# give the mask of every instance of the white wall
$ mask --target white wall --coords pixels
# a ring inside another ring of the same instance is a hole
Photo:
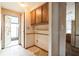
[[[46,25],[41,25],[35,26],[35,34],[36,32],[35,37],[35,45],[47,51],[48,51],[48,24]],[[39,33],[41,34],[36,34]]]
[[[34,35],[35,34],[28,34],[30,33],[34,33],[34,31],[31,25],[30,19],[31,21],[30,17],[30,13],[29,12],[25,12],[25,17],[26,15],[25,19],[25,23],[26,21],[25,26],[25,48],[32,46],[35,44]]]
[[[24,46],[24,13],[22,13],[21,16],[21,44],[23,48]]]

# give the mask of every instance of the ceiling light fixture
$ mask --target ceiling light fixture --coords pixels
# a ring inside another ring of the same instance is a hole
[[[21,7],[27,7],[29,5],[24,4],[26,3],[21,2],[19,3]]]
[[[21,3],[20,5],[23,7],[26,7],[26,5]]]

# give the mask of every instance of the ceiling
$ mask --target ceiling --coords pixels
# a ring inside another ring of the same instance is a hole
[[[1,2],[0,5],[2,8],[10,9],[11,10],[19,12],[25,12],[25,10],[28,11],[30,11],[34,9],[35,8],[36,8],[41,5],[45,3],[46,2]],[[19,4],[24,4],[25,6],[24,7]]]

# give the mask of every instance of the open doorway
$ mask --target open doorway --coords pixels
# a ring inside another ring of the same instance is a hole
[[[5,48],[8,47],[16,45],[18,45],[19,39],[18,32],[19,34],[18,30],[19,28],[19,24],[18,17],[11,16],[5,15],[5,41],[4,39],[5,43]]]
[[[76,10],[75,5],[77,3],[71,2],[67,3],[67,5],[66,12],[67,10],[66,14],[67,12],[66,19],[66,54],[67,56],[71,56],[74,55],[72,56],[78,55],[79,55],[79,54],[76,53],[77,49],[75,47],[74,49],[75,36],[76,35],[75,32],[76,31],[75,28],[76,30],[75,26],[75,22],[76,18],[75,20],[76,15],[74,14],[76,14]]]

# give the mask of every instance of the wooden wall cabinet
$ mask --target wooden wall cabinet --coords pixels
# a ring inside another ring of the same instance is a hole
[[[42,17],[43,15],[42,22],[44,23],[48,23],[48,3],[47,3],[43,5],[43,14]]]
[[[35,25],[36,23],[36,11],[34,9],[31,13],[31,25]]]
[[[36,24],[40,24],[42,19],[42,11],[41,7],[40,7],[36,9]]]
[[[41,6],[37,8],[31,12],[31,25],[39,25],[44,24],[48,24],[48,3],[46,3]]]

